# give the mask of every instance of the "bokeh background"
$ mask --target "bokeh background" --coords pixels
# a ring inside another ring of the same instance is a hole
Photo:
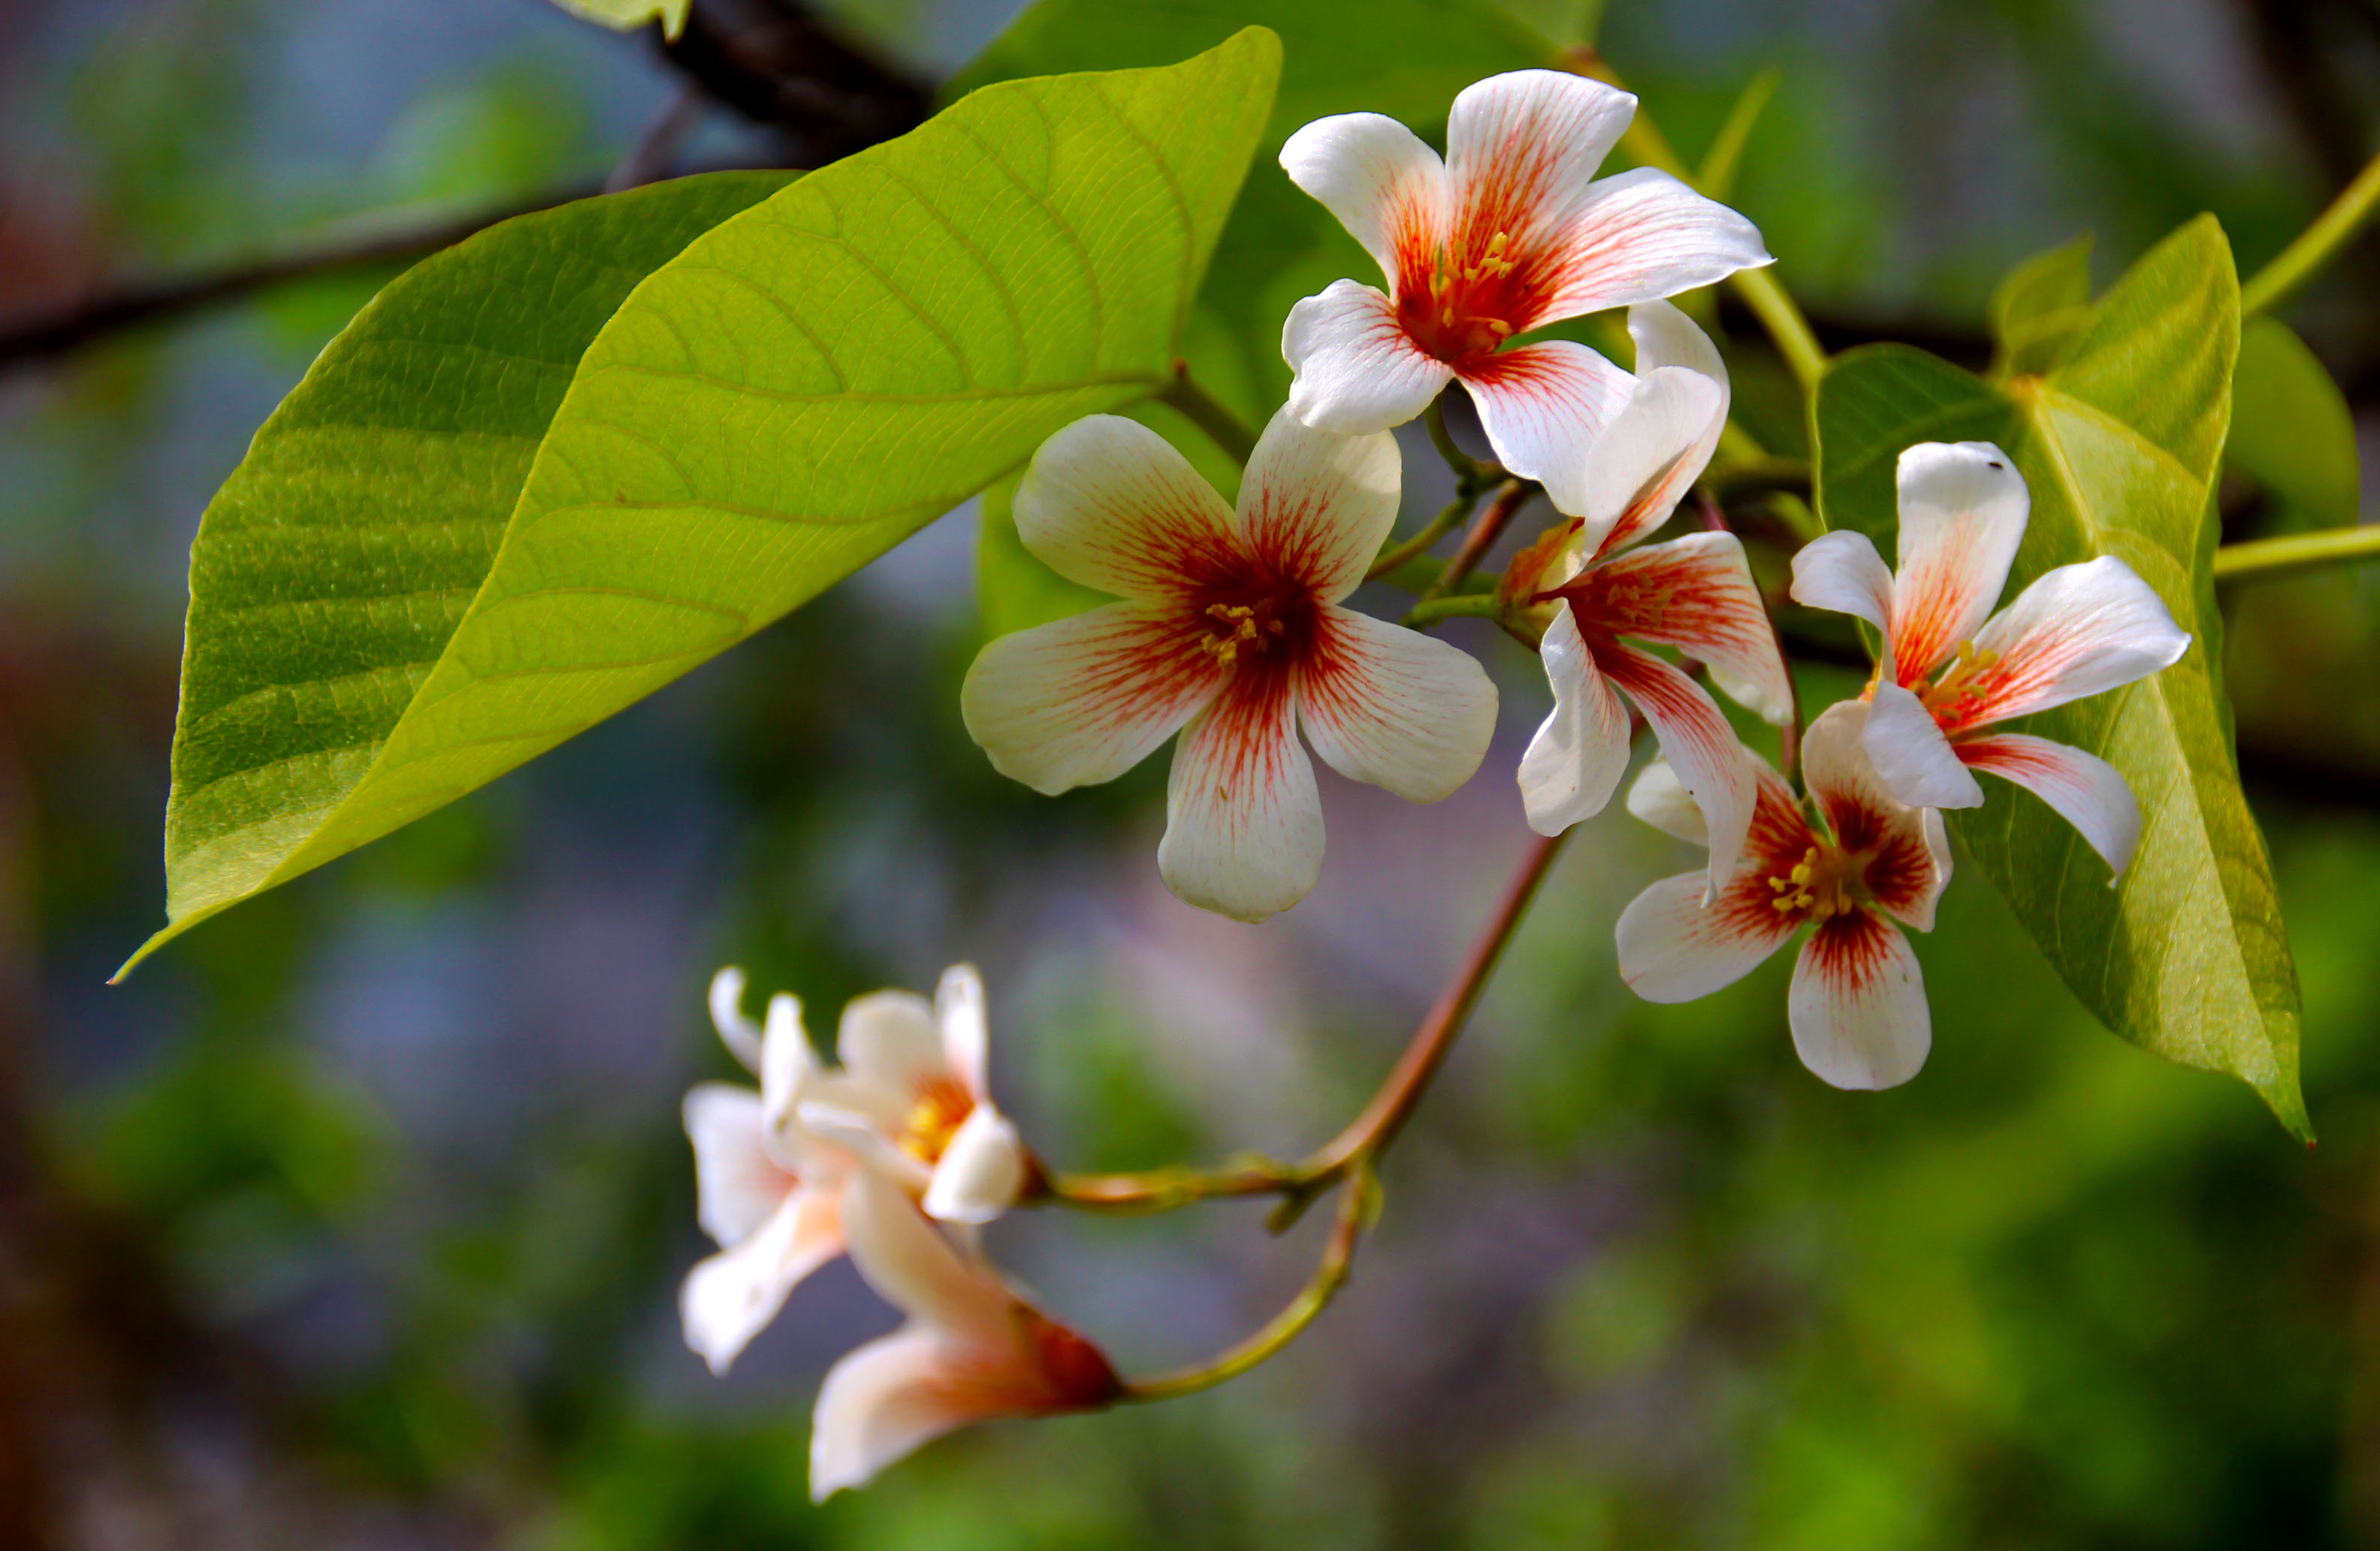
[[[822,1033],[847,995],[978,962],[993,996],[996,1084],[1039,1149],[1069,1166],[1126,1166],[1310,1145],[1335,1130],[1389,1063],[1525,839],[1509,775],[1544,694],[1533,664],[1482,632],[1508,705],[1488,768],[1447,804],[1415,809],[1324,775],[1331,854],[1316,895],[1261,931],[1193,912],[1156,881],[1163,760],[1109,788],[1047,801],[995,777],[958,726],[956,683],[980,638],[966,507],[779,627],[470,800],[192,933],[117,989],[103,982],[160,919],[161,836],[188,549],[200,509],[273,405],[395,263],[309,263],[595,188],[641,145],[677,167],[815,162],[960,67],[1009,20],[1014,0],[842,0],[790,31],[782,0],[700,0],[697,20],[728,35],[768,22],[779,51],[689,79],[645,37],[602,32],[535,0],[0,0],[0,335],[94,299],[164,301],[148,322],[0,353],[0,1545],[35,1548],[1297,1547],[2374,1545],[2380,1529],[2380,575],[2273,583],[2227,599],[2244,774],[2272,843],[2306,990],[2305,1078],[2321,1146],[2292,1145],[2243,1086],[2161,1064],[2098,1031],[1973,877],[1921,945],[1937,1040],[1921,1080],[1881,1097],[1828,1091],[1795,1064],[1783,1024],[1784,960],[1701,1005],[1648,1008],[1615,983],[1609,927],[1634,889],[1695,859],[1615,812],[1576,837],[1461,1050],[1387,1172],[1388,1214],[1342,1301],[1283,1359],[1220,1392],[1134,1413],[992,1428],[934,1446],[863,1494],[808,1504],[806,1418],[823,1368],[894,1320],[844,1265],[821,1274],[722,1383],[679,1342],[675,1284],[703,1252],[676,1104],[689,1081],[733,1071],[701,1009],[717,964],[804,995]],[[1598,41],[1691,158],[1756,70],[1782,71],[1738,193],[1831,346],[1891,336],[1980,362],[1990,286],[2027,254],[2092,231],[2101,284],[2180,219],[2213,209],[2252,269],[2380,145],[2380,6],[2345,0],[1612,0]],[[1304,1279],[1314,1229],[1269,1240],[1251,1207],[1126,1223],[1025,1213],[993,1232],[997,1252],[1132,1367],[1189,1360],[1257,1325]],[[2380,451],[2380,250],[2362,243],[2288,314],[2345,385],[2369,451]],[[301,274],[201,306],[143,287],[287,261]],[[2235,535],[2291,519],[2240,487],[2224,507]],[[720,82],[756,67],[812,84],[730,103]],[[1574,35],[1598,19],[1566,0],[1528,0],[1531,20]],[[1761,345],[1730,318],[1746,402],[1762,393]]]

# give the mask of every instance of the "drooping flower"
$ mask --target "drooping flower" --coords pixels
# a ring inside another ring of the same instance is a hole
[[[686,1096],[683,1120],[696,1155],[699,1222],[722,1250],[694,1267],[681,1289],[681,1313],[686,1339],[717,1374],[724,1374],[747,1342],[774,1317],[791,1291],[811,1272],[844,1252],[840,1199],[851,1161],[838,1150],[819,1145],[795,1120],[794,1111],[818,1070],[795,997],[781,994],[771,1000],[764,1032],[741,1011],[745,973],[730,967],[715,976],[709,999],[714,1024],[730,1051],[762,1081],[759,1092],[719,1081],[698,1084]]]
[[[1098,1347],[1032,1306],[982,1257],[920,1214],[909,1198],[884,1177],[864,1170],[846,1184],[842,1207],[854,1263],[876,1291],[909,1316],[903,1328],[847,1353],[828,1374],[816,1404],[811,1449],[811,1488],[815,1500],[860,1484],[928,1441],[963,1425],[1005,1416],[1040,1416],[1102,1407],[1122,1396],[1123,1386]]]
[[[1013,1124],[989,1096],[987,1002],[978,971],[964,963],[945,971],[932,1003],[910,992],[887,990],[855,998],[844,1010],[836,1036],[841,1070],[822,1071],[805,1086],[797,1115],[803,1128],[843,1147],[914,1196],[929,1216],[967,1225],[990,1221],[1013,1204],[1027,1179],[1026,1151]]]
[[[1906,1081],[1922,1068],[1931,1044],[1930,1015],[1916,959],[1895,922],[1930,932],[1937,902],[1951,873],[1947,835],[1938,813],[1901,804],[1884,785],[1862,746],[1871,707],[1849,701],[1833,705],[1813,724],[1803,745],[1804,779],[1825,827],[1815,826],[1781,776],[1746,751],[1758,780],[1758,806],[1742,860],[1707,906],[1700,872],[1665,879],[1642,891],[1622,914],[1616,932],[1621,976],[1641,997],[1662,1004],[1694,1000],[1741,979],[1807,924],[1815,928],[1800,952],[1790,994],[1789,1019],[1797,1053],[1810,1071],[1840,1089],[1882,1089]],[[1702,811],[1685,796],[1669,764],[1650,764],[1628,795],[1629,811],[1669,833],[1698,843],[1706,837]]]
[[[1260,921],[1301,899],[1318,880],[1325,838],[1318,792],[1295,725],[1334,770],[1421,802],[1448,797],[1477,769],[1494,728],[1496,690],[1475,660],[1444,643],[1338,605],[1361,581],[1399,509],[1400,459],[1390,435],[1344,436],[1309,429],[1284,411],[1269,423],[1245,470],[1236,515],[1161,436],[1126,419],[1095,415],[1067,427],[1039,448],[1014,502],[1023,543],[1062,575],[1127,600],[991,641],[974,662],[962,691],[965,724],[998,770],[1047,795],[1116,778],[1180,728],[1158,862],[1168,885],[1188,902],[1243,921]]]
[[[2138,843],[2142,824],[2137,800],[2120,774],[2095,754],[2034,736],[1985,730],[1994,725],[2116,689],[2160,671],[2183,656],[2191,641],[2155,591],[2121,559],[2107,556],[2046,571],[1997,615],[1993,613],[2029,520],[2029,493],[2011,458],[1990,443],[1912,445],[1899,459],[1900,571],[1889,572],[1866,536],[1848,530],[1824,535],[1794,556],[1792,597],[1807,605],[1852,614],[1876,627],[1886,641],[1866,731],[1868,751],[1893,792],[1904,802],[1929,808],[1970,808],[1985,801],[1973,770],[1992,772],[2034,792],[2070,824],[2120,876]]]
[[[1492,77],[1464,90],[1452,104],[1445,161],[1401,123],[1375,113],[1330,116],[1306,125],[1286,141],[1280,160],[1293,182],[1326,206],[1382,266],[1390,294],[1344,279],[1294,306],[1284,326],[1283,352],[1296,377],[1288,404],[1305,423],[1353,435],[1383,430],[1419,415],[1451,379],[1463,380],[1500,458],[1512,472],[1543,481],[1575,436],[1616,413],[1631,390],[1628,374],[1584,346],[1555,340],[1506,348],[1509,339],[1561,320],[1678,294],[1772,261],[1752,223],[1658,170],[1641,168],[1599,180],[1593,176],[1634,116],[1636,98],[1600,82],[1557,71],[1528,70]]]
[[[1575,470],[1577,516],[1548,532],[1508,567],[1501,590],[1506,616],[1543,628],[1540,653],[1556,702],[1522,759],[1518,776],[1529,822],[1540,834],[1554,835],[1603,809],[1629,763],[1629,718],[1614,686],[1643,712],[1678,777],[1707,818],[1713,889],[1728,874],[1753,818],[1756,783],[1732,730],[1713,699],[1678,667],[1622,638],[1672,645],[1701,662],[1729,696],[1774,724],[1791,718],[1791,692],[1783,660],[1739,541],[1730,532],[1706,531],[1641,548],[1630,547],[1662,525],[1707,462],[1727,418],[1730,397],[1726,369],[1707,338],[1672,305],[1656,301],[1631,309],[1640,374],[1626,404],[1603,432],[1565,455]]]

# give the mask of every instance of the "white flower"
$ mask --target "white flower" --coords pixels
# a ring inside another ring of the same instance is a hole
[[[795,998],[781,994],[771,1001],[765,1033],[742,1014],[745,974],[730,967],[714,977],[710,998],[713,1023],[733,1054],[762,1080],[760,1092],[718,1082],[699,1083],[685,1098],[684,1123],[696,1154],[699,1222],[722,1250],[697,1265],[681,1289],[681,1311],[686,1343],[722,1374],[750,1339],[771,1320],[798,1282],[844,1251],[839,1202],[850,1161],[836,1149],[819,1146],[794,1120],[794,1110],[817,1069]]]
[[[1038,1416],[1100,1407],[1119,1398],[1123,1388],[1107,1359],[1092,1343],[1045,1315],[1005,1282],[991,1265],[920,1214],[906,1194],[882,1177],[864,1170],[846,1185],[843,1206],[854,1263],[874,1288],[910,1317],[900,1330],[852,1350],[828,1374],[816,1405],[811,1448],[811,1489],[815,1499],[864,1484],[887,1466],[931,1439],[960,1426],[1003,1416]]]
[[[1792,596],[1803,605],[1853,614],[1879,629],[1887,643],[1866,732],[1868,752],[1896,795],[1913,806],[1978,807],[1985,796],[1972,771],[1988,770],[2030,789],[2071,824],[2119,875],[2132,856],[2143,824],[2136,800],[2120,774],[2094,754],[2034,736],[1982,731],[1987,727],[2130,684],[2176,663],[2191,643],[2156,593],[2125,563],[2112,556],[2049,570],[1996,616],[1992,613],[2028,523],[2029,494],[2011,459],[1989,443],[1912,445],[1899,458],[1900,569],[1889,573],[1864,534],[1838,531],[1805,546],[1794,558]]]
[[[919,1200],[925,1213],[949,1222],[987,1223],[1014,1203],[1027,1178],[1026,1154],[1014,1124],[1001,1113],[988,1091],[988,1029],[984,990],[973,966],[958,965],[944,972],[932,1003],[910,992],[884,991],[856,998],[844,1009],[836,1041],[842,1070],[822,1072],[805,1086],[797,1115],[802,1127],[840,1145]]]
[[[1815,827],[1782,777],[1746,751],[1758,779],[1758,804],[1741,861],[1707,906],[1701,872],[1670,878],[1645,888],[1623,912],[1616,931],[1621,975],[1640,996],[1662,1004],[1693,1000],[1739,980],[1808,923],[1815,928],[1798,956],[1788,1013],[1796,1050],[1808,1069],[1840,1089],[1882,1089],[1906,1081],[1921,1069],[1931,1046],[1930,1017],[1917,960],[1895,922],[1930,931],[1937,899],[1951,873],[1947,839],[1938,812],[1906,806],[1887,789],[1861,746],[1871,708],[1848,701],[1829,708],[1810,728],[1803,744],[1804,778],[1826,828]],[[1683,794],[1668,764],[1649,766],[1628,795],[1630,812],[1670,833],[1700,843],[1706,835],[1701,811]]]
[[[1582,345],[1553,340],[1506,349],[1508,339],[1560,320],[1678,294],[1772,261],[1751,222],[1656,169],[1638,169],[1597,181],[1593,175],[1634,115],[1634,96],[1567,72],[1527,70],[1494,77],[1463,90],[1451,107],[1445,161],[1401,123],[1373,113],[1330,116],[1306,125],[1286,141],[1280,161],[1293,181],[1330,209],[1381,265],[1390,293],[1344,279],[1293,307],[1284,327],[1283,352],[1296,377],[1288,405],[1305,423],[1354,435],[1385,430],[1420,414],[1452,378],[1461,378],[1504,466],[1525,478],[1547,479],[1580,431],[1606,421],[1628,397],[1629,375]]]
[[[1047,795],[1115,778],[1178,730],[1159,868],[1170,886],[1187,902],[1244,921],[1257,922],[1299,901],[1318,880],[1325,838],[1318,792],[1295,725],[1334,770],[1418,801],[1440,800],[1475,772],[1494,729],[1496,690],[1475,661],[1444,643],[1338,605],[1361,581],[1397,516],[1401,462],[1390,435],[1343,436],[1309,429],[1283,411],[1267,427],[1245,470],[1236,515],[1162,437],[1127,419],[1095,415],[1063,429],[1038,450],[1014,502],[1023,543],[1063,576],[1128,600],[991,641],[970,667],[961,696],[966,727],[1000,771]]]
[[[1727,372],[1707,338],[1673,306],[1658,301],[1631,309],[1641,374],[1626,404],[1601,432],[1565,451],[1562,509],[1581,514],[1513,560],[1501,589],[1508,612],[1543,619],[1541,655],[1556,703],[1523,757],[1518,777],[1532,828],[1551,836],[1602,810],[1629,762],[1629,717],[1612,686],[1624,692],[1647,719],[1673,771],[1703,810],[1711,844],[1710,885],[1715,890],[1731,868],[1754,813],[1756,781],[1733,732],[1713,699],[1676,666],[1621,638],[1670,644],[1702,662],[1723,690],[1773,724],[1791,718],[1791,692],[1786,668],[1739,541],[1727,532],[1701,532],[1641,549],[1629,547],[1661,526],[1707,462],[1727,418],[1730,397]]]

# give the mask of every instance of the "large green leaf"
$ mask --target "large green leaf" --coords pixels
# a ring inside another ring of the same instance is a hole
[[[1205,47],[1258,22],[1279,31],[1284,50],[1280,93],[1261,146],[1265,152],[1226,230],[1184,348],[1200,381],[1252,421],[1260,421],[1285,397],[1290,377],[1281,355],[1281,327],[1291,305],[1344,275],[1378,282],[1376,264],[1322,207],[1291,185],[1271,156],[1294,129],[1318,116],[1358,111],[1381,112],[1427,132],[1443,125],[1454,94],[1474,81],[1500,72],[1556,64],[1557,45],[1489,0],[1378,0],[1352,9],[1338,0],[1038,0],[951,84],[953,92],[1019,76],[1153,64]]]
[[[2280,527],[2286,530],[2352,526],[2360,520],[2360,458],[2351,412],[2338,385],[2323,363],[2287,325],[2265,314],[2249,320],[2243,331],[2236,381],[2233,427],[2226,450],[2227,463],[2259,482],[2280,502]]]
[[[1991,376],[1996,380],[2048,371],[2091,320],[2090,257],[2094,240],[2088,235],[2025,261],[2009,274],[1995,291],[1990,311],[1996,349]]]
[[[420,263],[387,286],[331,344],[268,421],[203,516],[191,558],[191,596],[166,826],[169,918],[176,929],[286,874],[276,871],[346,800],[444,650],[492,563],[513,507],[581,355],[635,286],[703,231],[784,188],[792,174],[728,172],[591,200],[505,222]]]
[[[1253,29],[1177,67],[1006,83],[973,95],[914,132],[820,170],[709,229],[643,279],[586,348],[558,408],[521,421],[533,384],[508,376],[500,341],[543,325],[550,292],[536,272],[504,265],[454,269],[438,302],[489,330],[479,380],[454,364],[422,378],[417,419],[453,414],[443,394],[474,387],[541,443],[521,487],[517,462],[475,473],[473,427],[457,424],[456,482],[480,490],[470,564],[392,589],[374,568],[390,529],[433,547],[450,526],[443,507],[412,502],[417,455],[407,425],[329,450],[291,449],[242,506],[245,527],[285,528],[290,503],[313,498],[336,542],[297,539],[270,568],[226,557],[197,572],[193,657],[275,613],[298,620],[241,702],[207,698],[183,732],[207,757],[178,762],[169,835],[169,925],[149,947],[241,898],[322,864],[469,791],[618,710],[776,618],[1024,461],[1039,442],[1076,417],[1143,399],[1170,382],[1184,319],[1267,116],[1278,67],[1278,42]],[[413,647],[394,667],[316,649],[303,618],[351,570],[359,630],[407,633]],[[346,471],[336,498],[303,496],[327,465]],[[485,519],[511,507],[492,569]],[[334,739],[312,731],[327,719],[352,723]]]
[[[2266,850],[2240,789],[2220,674],[2220,622],[2212,593],[2213,490],[2230,412],[2230,382],[2240,331],[2236,273],[2221,228],[2203,216],[2155,248],[2107,295],[2053,371],[1996,386],[1912,348],[1881,345],[1850,352],[1829,364],[1816,403],[1820,512],[1830,526],[1861,529],[1889,551],[1897,532],[1893,466],[1903,447],[1922,440],[1994,440],[2014,456],[2031,488],[2034,511],[2010,592],[2054,567],[2115,554],[2145,578],[2195,640],[2185,658],[2151,680],[2031,718],[2031,731],[2099,753],[2127,776],[2146,820],[2137,858],[2118,885],[2071,829],[2028,792],[1990,780],[1985,807],[1952,815],[1953,829],[1974,865],[2005,897],[2077,995],[2116,1032],[2167,1057],[2248,1081],[2295,1134],[2311,1134],[2298,1085],[2300,997]]]

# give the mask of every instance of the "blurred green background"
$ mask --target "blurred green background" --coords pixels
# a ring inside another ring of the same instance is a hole
[[[991,986],[997,1087],[1041,1151],[1068,1166],[1128,1166],[1315,1143],[1359,1104],[1452,963],[1524,834],[1509,771],[1544,703],[1536,667],[1489,632],[1464,634],[1506,686],[1505,727],[1482,776],[1447,804],[1417,809],[1323,775],[1331,854],[1315,896],[1262,930],[1199,915],[1156,882],[1163,760],[1107,788],[1046,801],[996,778],[958,726],[956,683],[979,640],[967,507],[752,643],[467,801],[195,932],[115,990],[103,979],[159,921],[160,838],[188,543],[203,503],[316,350],[392,272],[386,262],[312,275],[0,365],[0,1545],[36,1547],[907,1547],[2311,1546],[2380,1543],[2380,573],[2271,583],[2228,600],[2244,773],[2273,846],[2306,989],[2306,1086],[2322,1145],[2292,1146],[2244,1086],[2160,1064],[2096,1029],[1972,877],[1921,944],[1937,1039],[1921,1080],[1886,1096],[1838,1094],[1801,1071],[1783,1028],[1785,959],[1700,1005],[1648,1008],[1616,984],[1609,927],[1634,890],[1695,859],[1616,812],[1577,836],[1459,1054],[1388,1171],[1389,1214],[1343,1299],[1290,1354],[1230,1388],[1161,1408],[961,1435],[820,1509],[807,1503],[806,1417],[823,1368],[893,1320],[844,1265],[818,1276],[721,1383],[678,1340],[675,1283],[703,1252],[676,1104],[689,1081],[733,1072],[701,1010],[718,963],[804,995],[820,1031],[845,996],[973,959]],[[368,243],[593,188],[643,143],[681,166],[806,163],[868,131],[834,95],[933,89],[1008,22],[1012,0],[841,0],[790,44],[781,0],[698,2],[697,21],[812,85],[739,113],[656,51],[530,0],[0,0],[0,331],[130,285]],[[1612,0],[1598,43],[1691,158],[1758,69],[1782,72],[1737,191],[1830,345],[1898,336],[1979,363],[1990,287],[2025,255],[2090,231],[2101,284],[2178,221],[2211,208],[2252,270],[2380,145],[2380,6],[2346,0]],[[1130,1367],[1187,1360],[1252,1328],[1303,1280],[1315,1226],[1272,1241],[1248,1207],[1130,1223],[1024,1214],[992,1231],[996,1252]],[[2367,449],[2380,425],[2380,251],[2364,242],[2287,313],[2344,387]],[[1799,434],[1754,331],[1725,314],[1746,415],[1781,452]],[[2224,503],[2234,537],[2299,521],[2289,502],[2238,482]],[[1515,13],[1574,41],[1592,6],[1531,0]]]

